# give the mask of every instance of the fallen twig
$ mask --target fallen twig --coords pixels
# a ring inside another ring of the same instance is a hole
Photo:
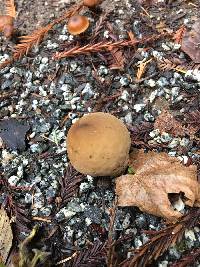
[[[102,41],[95,44],[88,44],[84,46],[81,47],[77,46],[67,51],[62,52],[58,52],[53,55],[53,59],[57,60],[58,59],[69,57],[73,57],[78,55],[85,54],[95,53],[103,51],[109,51],[115,48],[131,47],[140,44],[142,44],[154,41],[159,39],[166,35],[167,34],[162,34],[158,35],[141,39],[137,40],[122,40],[115,42],[110,41],[106,42]]]

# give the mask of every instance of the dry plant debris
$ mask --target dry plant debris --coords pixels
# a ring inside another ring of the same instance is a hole
[[[180,44],[182,43],[182,39],[184,34],[186,30],[186,29],[184,25],[182,25],[175,33],[173,37],[173,38],[175,42],[175,43]]]
[[[38,235],[39,226],[37,224],[33,229],[30,234],[19,246],[19,250],[18,255],[14,256],[17,258],[18,258],[18,266],[21,267],[33,267],[42,266],[50,266],[48,262],[48,257],[49,257],[51,253],[34,248],[34,242],[32,242],[34,238]]]
[[[24,125],[16,120],[17,119],[10,119],[4,120],[0,120],[0,136],[5,143],[8,147],[14,150],[18,150],[23,151],[25,148],[25,136],[30,127],[28,125]]]
[[[174,136],[184,136],[188,131],[181,123],[177,121],[169,111],[170,110],[163,110],[160,114],[156,119],[156,120],[154,124],[154,129],[159,129],[159,130],[161,133],[166,132],[171,134]]]
[[[180,241],[186,229],[190,229],[195,226],[199,225],[200,209],[193,209],[176,223],[175,224],[171,224],[165,228],[159,231],[145,231],[150,237],[149,241],[139,248],[132,250],[133,256],[132,256],[124,261],[118,266],[123,267],[135,267],[148,266],[152,261],[157,259],[171,246]],[[192,259],[186,263],[192,262]],[[186,265],[180,265],[180,267],[186,266]],[[178,267],[179,265],[175,266],[171,265],[174,267]],[[197,256],[199,252],[197,249]],[[188,266],[192,265],[187,265]]]
[[[12,246],[13,235],[10,223],[10,221],[5,210],[1,207],[0,212],[0,264],[3,263],[5,264],[11,248]]]
[[[197,249],[193,249],[185,255],[180,259],[177,261],[176,261],[169,266],[171,267],[183,267],[192,266],[195,262],[197,260],[200,258],[200,248],[195,248]]]
[[[105,262],[106,255],[105,244],[104,244],[99,241],[97,241],[95,242],[79,253],[76,254],[75,257],[72,257],[69,262],[66,263],[66,267],[87,267],[85,266],[91,267],[102,266]]]
[[[137,206],[143,211],[154,215],[163,217],[173,222],[183,215],[179,212],[173,209],[168,197],[168,193],[178,193],[183,192],[186,199],[185,203],[190,206],[196,205],[200,205],[200,194],[199,185],[197,181],[197,167],[192,165],[188,167],[183,166],[177,159],[169,156],[165,153],[149,152],[145,154],[143,150],[139,150],[132,153],[129,166],[134,170],[135,174],[133,175],[122,175],[116,179],[116,193],[118,196],[118,206]]]
[[[169,70],[174,70],[178,72],[184,73],[184,75],[187,71],[187,69],[191,69],[191,66],[189,66],[182,64],[178,64],[174,62],[173,61],[173,60],[165,58],[163,58],[158,60],[158,67],[162,70],[164,71]]]
[[[0,64],[0,68],[2,68],[10,64],[14,61],[18,60],[28,53],[33,47],[38,45],[44,38],[47,34],[55,25],[64,21],[68,18],[72,16],[83,8],[82,2],[77,4],[75,4],[67,11],[60,17],[49,24],[41,28],[34,31],[31,35],[21,36],[20,39],[21,39],[20,43],[15,46],[14,49],[11,59],[9,59]]]
[[[188,32],[188,31],[184,33],[182,40],[182,44],[181,49],[195,62],[193,63],[199,64],[200,62],[200,49],[199,45],[200,41],[200,34],[199,30],[200,26],[200,20],[199,20],[197,21],[196,21],[191,30],[191,31]]]
[[[5,1],[6,9],[6,15],[1,15],[0,18],[0,32],[2,32],[6,38],[10,38],[11,37],[14,30],[14,20],[16,15],[16,11],[15,7],[14,0],[7,0]]]
[[[58,60],[59,59],[63,58],[72,57],[79,55],[86,54],[95,53],[103,51],[109,51],[113,49],[119,48],[130,47],[134,47],[139,44],[150,43],[148,42],[153,42],[162,38],[167,35],[165,34],[159,34],[161,35],[156,35],[149,37],[141,39],[131,40],[122,40],[114,42],[110,41],[107,42],[103,41],[93,44],[88,44],[84,46],[77,46],[73,48],[66,51],[60,52],[56,52],[54,56],[53,54],[53,58]]]

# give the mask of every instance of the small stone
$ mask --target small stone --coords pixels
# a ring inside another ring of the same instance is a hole
[[[155,80],[151,79],[150,79],[145,83],[152,88],[156,86],[156,84]]]
[[[157,137],[160,133],[160,130],[158,129],[156,129],[154,130],[149,133],[150,137],[155,138],[153,137]]]
[[[87,226],[91,225],[92,223],[91,219],[90,218],[86,218],[85,221]]]
[[[161,87],[163,87],[169,85],[169,84],[168,80],[164,77],[160,77],[158,81],[155,83]]]
[[[169,46],[164,43],[161,44],[163,45],[161,45],[164,50],[166,51],[170,51],[171,49]]]
[[[124,118],[126,123],[128,124],[132,124],[133,120],[132,118],[132,114],[130,113],[129,113],[124,117],[126,118]]]
[[[88,94],[88,96],[93,96],[94,94],[94,92],[93,92],[90,84],[88,83],[87,83],[84,88],[82,92],[83,95]]]
[[[123,228],[126,229],[129,227],[130,223],[130,217],[131,217],[129,213],[127,214],[126,215],[126,216],[122,223]]]
[[[182,156],[183,162],[183,164],[187,164],[188,160],[188,156]]]
[[[180,142],[180,146],[187,147],[189,145],[190,141],[190,140],[186,138],[182,138]]]
[[[31,152],[36,153],[40,153],[44,150],[43,149],[42,145],[38,144],[32,144],[30,147]]]
[[[179,138],[174,138],[168,145],[169,148],[174,148],[178,146],[180,142]]]
[[[128,101],[129,95],[128,91],[126,90],[124,90],[121,95],[120,98],[121,99],[125,101]]]
[[[141,103],[142,104],[136,104],[133,106],[134,110],[138,113],[138,112],[143,110],[146,105]]]
[[[137,248],[138,248],[142,246],[143,244],[141,240],[140,241],[139,237],[136,237],[134,241],[136,249]]]
[[[81,183],[79,187],[80,191],[80,193],[82,193],[88,191],[89,187],[90,189],[90,184],[85,182],[84,182],[82,183]]]
[[[86,206],[84,212],[84,216],[91,221],[91,223],[101,224],[102,216],[102,212],[98,207],[94,206]]]
[[[158,90],[153,91],[150,95],[149,98],[149,100],[151,104],[155,99],[158,94]]]
[[[168,261],[164,260],[166,261],[161,261],[158,265],[158,267],[168,267]]]
[[[190,239],[192,241],[196,241],[196,238],[193,230],[190,230],[186,229],[185,232],[185,237],[186,239]]]
[[[127,86],[129,83],[129,79],[126,77],[122,77],[121,76],[120,81],[121,86]]]
[[[185,205],[181,198],[179,196],[179,199],[175,202],[173,204],[173,208],[180,212],[184,210],[185,206]]]
[[[14,175],[12,176],[8,179],[8,183],[12,186],[17,186],[15,185],[19,182],[20,178],[20,177]]]
[[[145,112],[144,117],[145,120],[148,121],[153,122],[154,120],[153,114],[152,116],[149,112]]]
[[[171,135],[169,133],[163,132],[161,136],[161,141],[164,143],[170,142],[172,139]]]
[[[31,204],[32,202],[32,195],[30,193],[26,193],[25,196],[24,200],[27,204]]]
[[[98,73],[98,75],[103,76],[103,75],[107,75],[108,74],[108,70],[105,66],[101,65],[99,68]]]
[[[47,57],[43,57],[45,58],[42,58],[41,62],[44,64],[47,64],[49,60]]]
[[[77,213],[69,210],[65,207],[61,209],[56,215],[57,219],[61,220],[64,219],[69,219],[73,217],[73,216]]]

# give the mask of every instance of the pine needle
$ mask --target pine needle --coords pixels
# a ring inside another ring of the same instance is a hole
[[[11,17],[15,18],[16,16],[16,10],[14,2],[14,0],[6,0],[6,14]]]

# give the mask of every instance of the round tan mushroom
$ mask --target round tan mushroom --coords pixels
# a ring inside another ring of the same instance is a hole
[[[99,3],[100,5],[101,0],[84,0],[83,3],[85,6],[90,7],[94,7],[98,5]]]
[[[68,27],[68,32],[73,35],[78,35],[86,31],[89,26],[89,19],[85,16],[77,15],[75,15],[71,17],[68,22],[67,29]]]
[[[114,177],[121,174],[125,169],[127,167],[131,142],[129,133],[125,125],[119,119],[112,115],[107,113],[98,112],[96,113],[92,113],[82,117],[70,128],[67,137],[67,146],[68,158],[70,159],[71,163],[75,169],[84,174],[90,175],[94,177],[97,176],[112,176]]]

